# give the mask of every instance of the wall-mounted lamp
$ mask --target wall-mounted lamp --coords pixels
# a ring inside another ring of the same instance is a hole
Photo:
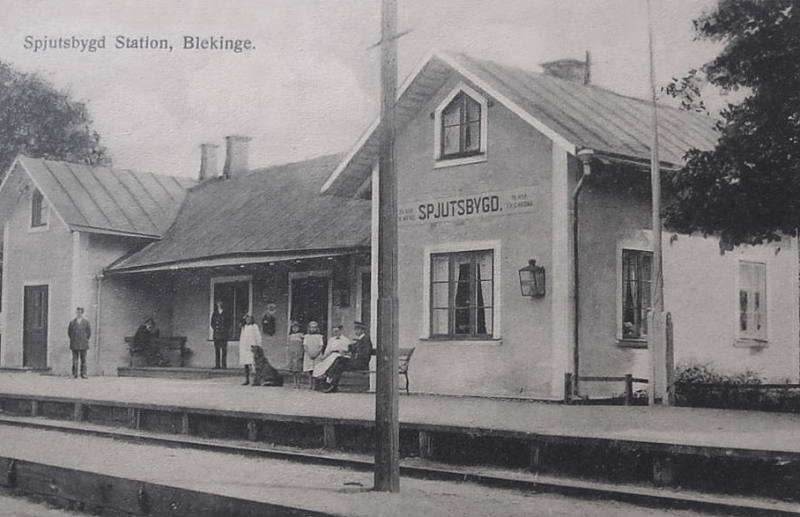
[[[529,265],[519,269],[520,285],[522,296],[533,297],[544,297],[546,292],[545,285],[546,279],[545,268],[541,266],[537,266],[535,260],[529,260]]]

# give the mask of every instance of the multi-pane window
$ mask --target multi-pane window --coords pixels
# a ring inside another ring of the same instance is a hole
[[[40,227],[48,225],[48,207],[45,199],[41,192],[37,189],[35,189],[32,195],[31,204],[31,227]]]
[[[431,254],[431,335],[447,337],[490,337],[493,333],[494,301],[493,250],[483,251]]]
[[[743,339],[766,340],[766,267],[765,263],[747,262],[740,262],[739,267],[739,337]]]
[[[647,316],[651,306],[650,294],[653,256],[652,252],[622,249],[622,339],[644,339],[647,335]]]
[[[466,156],[479,153],[481,148],[481,105],[462,91],[457,95],[441,113],[441,158],[448,158]]]
[[[222,301],[223,305],[223,310],[228,312],[232,319],[231,331],[228,339],[234,341],[238,341],[244,321],[244,316],[250,312],[250,280],[243,280],[241,281],[220,282],[214,283],[213,296],[213,303],[212,307],[216,307],[217,301]]]

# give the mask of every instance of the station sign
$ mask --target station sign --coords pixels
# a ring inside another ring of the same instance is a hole
[[[510,215],[534,211],[534,188],[530,187],[505,191],[480,193],[402,203],[398,204],[398,225],[420,223],[444,222],[501,215]]]

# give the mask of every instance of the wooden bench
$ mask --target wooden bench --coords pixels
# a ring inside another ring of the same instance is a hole
[[[169,366],[174,366],[185,367],[184,360],[189,351],[186,346],[187,337],[183,336],[174,336],[172,337],[157,337],[153,338],[153,342],[159,349],[165,359],[169,361]],[[128,346],[129,360],[129,366],[134,367],[134,358],[137,354],[132,349],[134,338],[133,336],[128,336],[124,338],[125,342]]]
[[[410,395],[410,386],[408,373],[411,358],[415,349],[414,346],[410,348],[398,348],[398,374],[405,378],[405,387],[400,389],[405,389],[406,393]],[[377,372],[374,370],[370,369],[368,370],[347,370],[343,375],[343,379],[348,376],[355,377],[359,377],[362,381],[365,377],[368,381],[368,376]],[[374,348],[371,355],[375,355],[376,351]],[[345,380],[345,385],[351,384]]]

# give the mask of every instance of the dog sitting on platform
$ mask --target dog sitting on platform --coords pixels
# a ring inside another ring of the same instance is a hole
[[[254,373],[252,386],[283,386],[283,379],[281,375],[268,361],[263,350],[260,346],[252,346],[251,349],[253,353],[254,361]]]

